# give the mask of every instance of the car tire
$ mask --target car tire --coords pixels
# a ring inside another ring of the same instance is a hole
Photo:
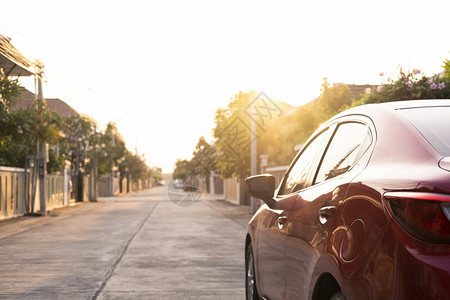
[[[246,287],[246,299],[249,300],[258,300],[259,298],[256,285],[256,279],[254,263],[254,258],[253,253],[252,244],[249,244],[247,248],[246,255],[246,281],[245,279]]]
[[[346,300],[346,299],[343,293],[341,292],[337,292],[335,293],[331,296],[330,300]]]

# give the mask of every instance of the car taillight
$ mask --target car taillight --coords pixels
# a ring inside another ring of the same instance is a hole
[[[415,192],[386,192],[384,196],[395,219],[403,229],[416,238],[429,242],[438,243],[450,243],[450,195]]]

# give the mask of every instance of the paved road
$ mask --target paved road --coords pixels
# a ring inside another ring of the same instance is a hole
[[[231,205],[223,201],[201,200],[183,208],[168,200],[166,187],[159,187],[130,196],[122,197],[101,198],[98,203],[85,203],[55,211],[44,217],[26,217],[0,222],[0,299],[224,299],[244,299],[244,243],[246,224],[250,217],[249,208]]]

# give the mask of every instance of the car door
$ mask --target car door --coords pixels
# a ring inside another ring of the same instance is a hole
[[[328,238],[340,223],[332,218],[342,203],[348,186],[355,174],[351,171],[370,144],[371,140],[370,130],[365,124],[357,122],[345,122],[334,125],[332,129],[334,132],[327,146],[321,155],[320,162],[315,169],[311,185],[301,191],[295,201],[295,205],[291,205],[292,209],[285,209],[284,213],[286,217],[285,231],[286,235],[285,244],[286,286],[285,299],[308,299],[312,293],[313,285],[311,281],[318,260],[327,245]]]
[[[257,242],[257,275],[260,295],[273,300],[285,298],[286,275],[285,268],[285,245],[286,231],[285,226],[287,218],[284,209],[271,209],[265,206],[265,210],[260,213],[260,220]],[[320,133],[307,144],[303,149],[286,174],[283,185],[283,191],[279,192],[280,196],[276,199],[285,207],[289,207],[289,203],[295,203],[297,197],[300,191],[310,184],[311,180],[311,175],[310,171],[313,167],[317,158],[317,154],[323,145],[327,135],[327,130]]]
[[[285,234],[282,211],[267,208],[260,212],[260,223],[258,228],[257,249],[257,266],[256,270],[258,279],[259,293],[269,299],[283,299],[285,286],[284,257],[284,246]]]

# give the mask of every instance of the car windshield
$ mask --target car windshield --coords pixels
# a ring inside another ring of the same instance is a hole
[[[418,108],[404,109],[399,111],[415,126],[415,128],[419,131],[438,153],[445,157],[450,157],[450,107],[426,107],[424,108]]]

